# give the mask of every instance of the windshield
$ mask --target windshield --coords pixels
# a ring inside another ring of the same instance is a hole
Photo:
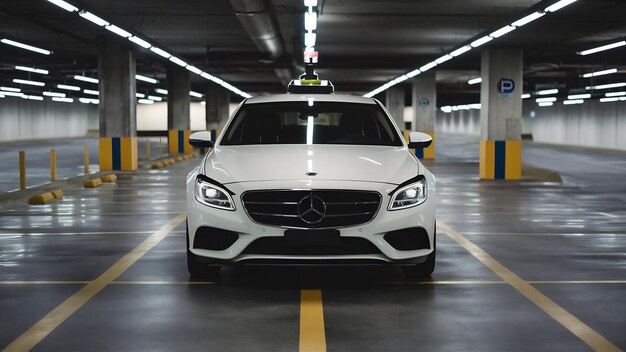
[[[344,103],[338,102],[317,102],[310,100],[301,102],[284,102],[243,105],[229,126],[222,140],[221,145],[289,144],[333,144],[366,145],[403,146],[402,142],[394,127],[381,107],[376,104]]]

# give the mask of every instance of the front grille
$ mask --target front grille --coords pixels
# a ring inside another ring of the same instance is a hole
[[[246,211],[252,220],[258,223],[273,226],[292,228],[337,228],[355,226],[369,222],[374,218],[380,206],[381,196],[378,192],[366,191],[334,190],[317,190],[307,191],[274,190],[270,191],[253,191],[245,192],[241,197]],[[301,218],[298,209],[300,202],[311,196],[323,202],[325,206],[325,214],[320,221],[311,217],[316,214],[307,214]]]

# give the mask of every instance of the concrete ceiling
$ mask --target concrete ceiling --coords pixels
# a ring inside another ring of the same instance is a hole
[[[494,30],[536,9],[546,7],[555,0],[319,0],[319,17],[316,48],[320,54],[319,72],[322,78],[333,80],[337,90],[362,94],[393,78],[432,60],[442,53],[486,31]],[[229,0],[134,0],[86,0],[70,2],[81,8],[89,9],[116,24],[144,35],[200,68],[254,94],[285,91],[277,73],[282,69],[294,77],[300,74],[304,7],[301,0],[267,0],[264,8],[253,13],[237,11]],[[490,43],[490,45],[521,47],[525,53],[525,89],[530,90],[545,86],[558,86],[570,89],[579,88],[590,81],[580,79],[579,74],[608,66],[625,68],[626,47],[586,57],[575,55],[576,51],[596,46],[608,41],[626,37],[626,0],[578,0],[575,4],[543,18]],[[48,57],[0,44],[0,80],[4,86],[12,79],[28,76],[13,69],[16,64],[35,65],[50,69],[49,81],[62,82],[79,72],[95,75],[97,64],[96,36],[113,34],[43,0],[3,0],[0,4],[0,35],[52,50],[54,54]],[[439,103],[450,104],[477,101],[479,87],[467,85],[466,80],[479,74],[480,60],[478,50],[438,66]],[[276,19],[285,53],[278,59],[260,51],[240,21],[241,16],[264,14]],[[137,50],[138,72],[165,80],[165,61],[146,50]],[[595,79],[599,82],[626,79],[625,73]],[[209,82],[199,78],[192,80],[194,90],[200,90]],[[155,87],[139,83],[139,91]]]

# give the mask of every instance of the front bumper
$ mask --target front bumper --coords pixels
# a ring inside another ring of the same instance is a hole
[[[188,224],[190,251],[197,256],[199,260],[217,263],[234,263],[245,262],[262,264],[267,263],[352,263],[383,262],[403,264],[418,263],[423,262],[432,251],[435,231],[435,195],[434,180],[431,175],[427,175],[428,199],[419,206],[400,210],[388,211],[387,207],[391,197],[387,194],[395,189],[396,185],[367,182],[313,180],[289,181],[287,186],[285,181],[235,183],[226,185],[234,194],[235,211],[229,211],[208,207],[196,201],[193,196],[193,186],[194,175],[190,175],[191,182],[187,183],[188,201]],[[371,222],[357,226],[339,228],[341,238],[367,240],[375,251],[368,250],[365,254],[352,251],[348,254],[336,253],[313,254],[251,253],[245,250],[255,241],[262,238],[280,238],[284,236],[285,228],[264,225],[253,222],[245,212],[240,195],[249,190],[271,190],[273,189],[336,189],[378,191],[382,196],[381,206],[376,216]],[[194,236],[200,227],[210,227],[234,232],[239,235],[235,242],[224,250],[212,250],[193,248]],[[426,233],[430,244],[429,248],[413,250],[397,250],[384,238],[387,233],[408,228],[422,228]]]

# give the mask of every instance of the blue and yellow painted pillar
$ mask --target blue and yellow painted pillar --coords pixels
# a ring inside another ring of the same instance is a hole
[[[522,113],[522,85],[523,56],[521,49],[491,47],[482,50],[481,65],[481,136],[479,158],[479,175],[481,180],[520,180],[522,167],[521,117]]]
[[[168,152],[170,155],[179,154],[188,154],[192,152],[192,148],[188,141],[191,133],[191,131],[187,130],[168,130]]]
[[[521,179],[522,144],[521,140],[503,140],[499,141],[489,140],[480,140],[480,148],[479,175],[481,179],[490,180],[517,180]]]
[[[116,170],[121,170],[128,171],[137,169],[138,165],[137,137],[99,137],[99,162],[101,171]]]

